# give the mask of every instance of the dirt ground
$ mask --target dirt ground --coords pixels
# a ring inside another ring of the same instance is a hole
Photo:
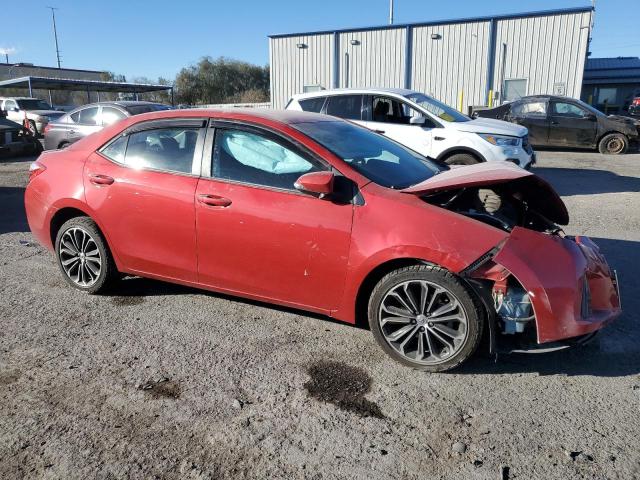
[[[572,217],[567,233],[588,235],[595,239],[621,276],[624,315],[591,344],[575,350],[536,355],[500,355],[497,362],[481,355],[462,369],[448,374],[423,374],[396,364],[381,351],[367,330],[292,311],[139,278],[126,279],[111,296],[86,296],[65,285],[50,254],[33,242],[24,214],[22,199],[30,159],[0,160],[0,478],[190,478],[533,479],[625,479],[640,478],[640,154],[611,157],[588,152],[540,152],[536,172],[551,182],[565,199]]]

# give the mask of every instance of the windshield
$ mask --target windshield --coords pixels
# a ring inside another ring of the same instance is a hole
[[[471,118],[432,98],[421,93],[412,93],[405,96],[410,100],[418,104],[430,113],[447,122],[463,122],[470,121]]]
[[[126,110],[132,115],[136,115],[144,113],[159,111],[168,110],[172,108],[166,105],[158,104],[146,104],[142,105],[125,106]]]
[[[20,109],[25,110],[54,110],[49,104],[42,100],[36,99],[28,99],[26,100],[17,100],[18,106],[19,104]]]
[[[308,136],[332,152],[347,163],[355,170],[374,182],[387,188],[401,189],[414,185],[434,176],[445,168],[385,137],[365,128],[348,122],[338,121],[323,121],[319,122],[293,124],[292,126]]]
[[[581,100],[575,100],[575,102],[592,113],[595,114],[599,116],[605,116],[605,114],[592,106]]]

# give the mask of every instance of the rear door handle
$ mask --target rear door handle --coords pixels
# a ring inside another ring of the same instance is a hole
[[[555,121],[551,121],[551,125],[559,125],[559,122]]]
[[[113,184],[115,180],[111,177],[106,175],[96,174],[91,174],[89,177],[90,182],[96,185],[109,185]]]
[[[374,130],[375,133],[381,134],[385,134],[385,131],[383,130]]]
[[[217,207],[228,207],[233,202],[229,199],[224,197],[208,194],[199,194],[198,197],[198,201],[203,204],[208,206]]]

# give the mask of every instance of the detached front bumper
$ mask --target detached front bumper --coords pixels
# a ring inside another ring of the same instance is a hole
[[[515,227],[492,261],[507,269],[518,281],[529,294],[535,317],[538,344],[581,336],[599,330],[621,314],[621,306],[616,274],[610,268],[597,246],[588,237],[560,237],[537,232],[519,227]]]

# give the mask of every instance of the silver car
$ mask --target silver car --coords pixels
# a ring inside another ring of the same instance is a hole
[[[53,109],[48,103],[40,99],[28,97],[0,97],[0,107],[6,114],[7,119],[23,125],[26,119],[28,123],[28,127],[34,136],[40,136],[48,123],[57,119],[65,113]]]
[[[86,136],[127,117],[143,113],[170,109],[171,107],[162,104],[140,101],[114,101],[110,102],[101,102],[85,105],[62,115],[56,121],[49,123],[44,132],[46,150],[64,148]]]

